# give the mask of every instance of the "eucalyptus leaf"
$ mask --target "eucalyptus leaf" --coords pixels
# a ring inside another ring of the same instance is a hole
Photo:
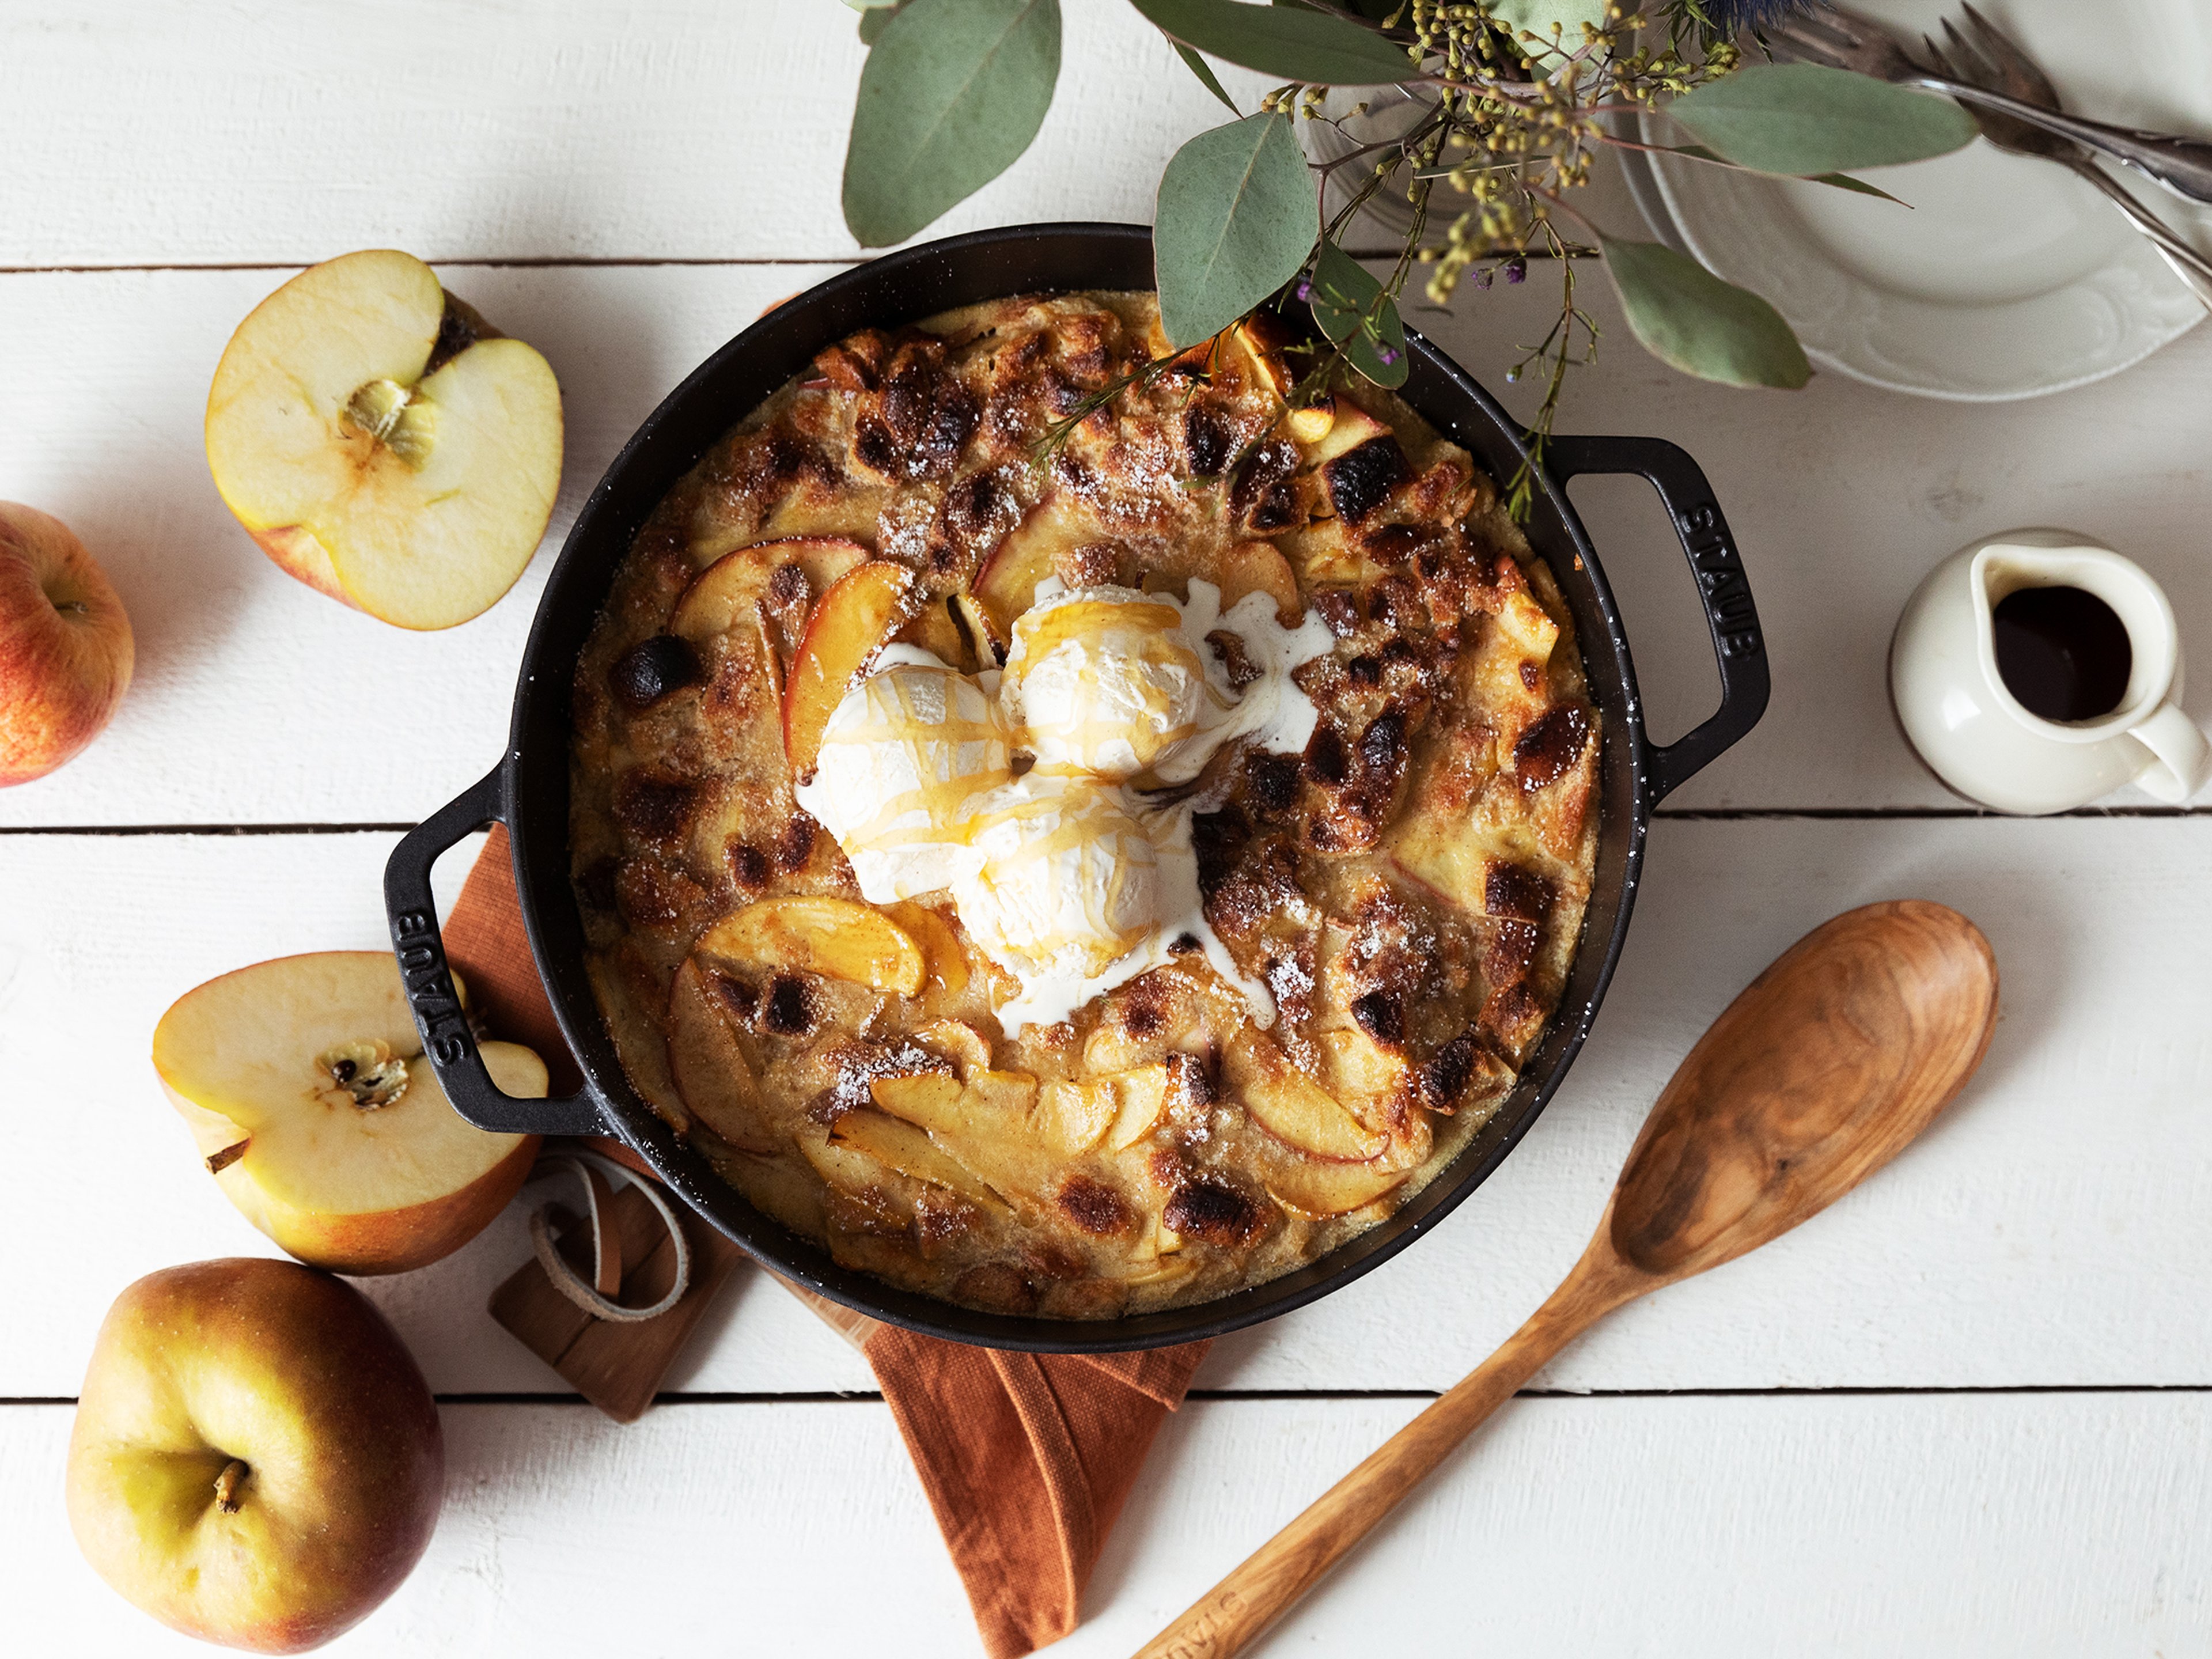
[[[1002,172],[1027,149],[1050,106],[1060,64],[1061,27],[1058,0],[909,0],[896,10],[873,45],[860,82],[843,178],[842,204],[848,226],[863,246],[881,246],[904,240]]]
[[[1181,42],[1170,40],[1177,54],[1205,87],[1235,115],[1241,115],[1241,112],[1227,93],[1213,70],[1198,53]]]
[[[1492,0],[1489,11],[1496,20],[1516,31],[1530,31],[1542,39],[1550,40],[1556,24],[1564,44],[1571,52],[1583,44],[1583,24],[1601,28],[1607,19],[1609,0]]]
[[[1302,8],[1240,3],[1240,0],[1130,0],[1138,11],[1174,40],[1229,63],[1304,83],[1352,86],[1393,83],[1417,71],[1406,49],[1346,18]]]
[[[1377,22],[1384,22],[1406,6],[1407,0],[1344,0],[1341,8]],[[1316,0],[1271,0],[1271,3],[1279,7],[1289,7],[1313,10],[1326,9]]]
[[[1373,275],[1332,242],[1322,242],[1310,283],[1310,305],[1317,325],[1332,343],[1344,346],[1346,357],[1359,373],[1379,386],[1394,389],[1406,382],[1409,370],[1402,321],[1395,305]]]
[[[1887,191],[1845,173],[1831,173],[1807,176],[1807,180],[1854,192],[1876,197],[1910,209],[1911,205]],[[1723,166],[1736,166],[1708,147],[1702,145],[1653,146],[1663,151]]]
[[[1180,349],[1209,337],[1240,318],[1297,275],[1315,246],[1317,204],[1308,167],[1286,114],[1266,112],[1200,134],[1179,149],[1164,170],[1158,192],[1154,245],[1162,325],[1170,343]]]
[[[863,44],[872,48],[888,26],[897,8],[896,3],[869,7],[862,10],[858,25],[859,36]]]
[[[1750,64],[1668,103],[1666,112],[1728,161],[1762,172],[1804,176],[1920,161],[1962,148],[1978,134],[1974,118],[1949,99],[1890,85],[1873,78],[1815,64]]]
[[[1737,386],[1802,387],[1810,378],[1811,369],[1790,326],[1765,300],[1714,276],[1698,263],[1660,244],[1607,239],[1603,242],[1607,266],[1620,295],[1629,325],[1639,341],[1661,361],[1698,378]]]

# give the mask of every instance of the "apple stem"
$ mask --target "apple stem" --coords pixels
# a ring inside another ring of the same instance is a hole
[[[248,1466],[241,1460],[234,1458],[227,1463],[216,1478],[214,1487],[219,1509],[225,1513],[236,1513],[241,1506],[238,1491],[249,1474]]]
[[[244,1156],[250,1145],[250,1138],[226,1146],[210,1155],[204,1160],[205,1167],[210,1175],[217,1174]]]

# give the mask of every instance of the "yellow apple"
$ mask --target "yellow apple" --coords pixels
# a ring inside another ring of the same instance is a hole
[[[92,555],[61,521],[28,507],[0,501],[0,787],[30,781],[52,771],[75,756],[106,727],[130,684],[134,659],[133,631],[122,605]]]
[[[519,578],[542,538],[558,491],[564,432],[558,386],[550,366],[534,348],[497,333],[471,307],[446,294],[428,265],[404,252],[372,249],[315,265],[280,287],[241,323],[223,353],[210,392],[204,433],[211,473],[225,503],[278,566],[311,586],[380,619],[415,630],[449,628],[488,610]]]
[[[190,992],[164,1015],[153,1036],[154,1066],[226,1195],[260,1230],[300,1260],[350,1274],[388,1273],[414,1269],[457,1250],[496,1216],[527,1178],[539,1138],[486,1133],[465,1121],[451,1106],[421,1048],[396,962],[388,952],[325,952],[277,959],[227,974]],[[510,1096],[543,1097],[548,1073],[537,1054],[516,1044],[488,1042],[480,1046],[492,1079]]]
[[[258,1652],[290,1654],[320,1645],[359,1622],[403,1583],[429,1542],[443,1496],[443,1445],[438,1413],[422,1375],[393,1330],[356,1290],[325,1273],[273,1259],[227,1259],[169,1268],[141,1279],[121,1293],[101,1325],[80,1396],[66,1462],[66,1502],[72,1528],[87,1560],[117,1592],[166,1625],[196,1638]]]

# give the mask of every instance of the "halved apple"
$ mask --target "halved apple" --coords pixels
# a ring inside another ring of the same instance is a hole
[[[828,721],[854,681],[890,635],[905,604],[914,577],[907,567],[873,560],[851,569],[823,593],[811,616],[787,683],[783,714],[786,751],[794,776],[803,781],[811,776]]]
[[[672,983],[667,1020],[667,1047],[672,1081],[691,1114],[717,1136],[738,1150],[763,1156],[774,1152],[777,1144],[763,1116],[757,1082],[706,969],[695,956],[680,965]]]
[[[695,948],[700,953],[784,969],[813,973],[912,998],[921,989],[925,958],[913,937],[878,909],[856,902],[827,896],[787,896],[762,901],[723,919],[699,939]]]
[[[1388,1136],[1370,1129],[1335,1099],[1297,1069],[1272,1039],[1249,1024],[1230,1041],[1223,1054],[1223,1078],[1227,1089],[1257,1124],[1291,1147],[1323,1160],[1363,1164],[1382,1154],[1388,1144]]]
[[[374,250],[345,255],[304,270],[262,302],[234,332],[216,368],[205,415],[204,440],[213,478],[228,507],[279,567],[318,590],[385,621],[416,630],[452,627],[488,610],[519,578],[542,538],[558,490],[564,438],[559,388],[546,360],[531,346],[500,335],[469,307],[445,293],[431,268],[404,252]]]
[[[190,991],[165,1013],[153,1036],[153,1064],[226,1195],[258,1229],[301,1261],[352,1275],[395,1273],[421,1267],[458,1249],[495,1217],[525,1182],[539,1146],[537,1136],[486,1133],[466,1122],[451,1106],[420,1046],[396,960],[386,951],[344,951],[282,957],[228,974]],[[510,1096],[543,1097],[547,1069],[527,1048],[485,1042],[481,1053],[495,1082]]]
[[[696,575],[679,598],[671,615],[668,631],[696,643],[724,634],[753,614],[753,608],[767,595],[776,572],[795,563],[807,579],[809,595],[822,596],[854,568],[869,560],[868,550],[860,543],[843,538],[807,537],[760,543],[725,555]]]

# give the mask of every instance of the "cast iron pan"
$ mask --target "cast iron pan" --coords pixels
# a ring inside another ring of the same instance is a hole
[[[896,1324],[953,1340],[1048,1352],[1128,1350],[1210,1337],[1278,1316],[1341,1286],[1414,1242],[1475,1189],[1523,1135],[1562,1081],[1594,1019],[1626,934],[1650,815],[1659,801],[1747,733],[1765,711],[1770,679],[1756,613],[1728,526],[1699,469],[1681,448],[1653,437],[1554,438],[1527,532],[1571,605],[1603,735],[1599,849],[1582,943],[1555,1018],[1508,1100],[1449,1168],[1394,1217],[1297,1272],[1219,1299],[1175,1310],[1099,1322],[1030,1319],[961,1309],[837,1266],[824,1250],[759,1212],[653,1112],[626,1079],[589,988],[568,853],[571,683],[574,666],[619,562],[656,503],[729,428],[834,341],[863,326],[896,326],[957,306],[1036,290],[1148,289],[1153,284],[1150,230],[1133,225],[1067,223],[986,231],[906,249],[842,273],[777,307],[716,352],[665,399],[617,457],[576,520],[548,584],[523,657],[507,756],[485,778],[407,835],[389,860],[385,887],[392,937],[425,1048],[456,1108],[487,1130],[618,1135],[705,1216],[765,1265],[844,1304]],[[517,890],[537,965],[586,1080],[580,1094],[532,1102],[504,1097],[492,1084],[453,995],[428,878],[438,854],[494,820],[508,826]],[[1586,473],[1635,473],[1655,485],[1682,543],[1705,611],[1723,686],[1719,710],[1677,743],[1658,749],[1647,739],[1628,641],[1596,555],[1563,491],[1567,479]],[[1500,406],[1440,350],[1409,330],[1408,403],[1503,481],[1521,464],[1523,434]]]

